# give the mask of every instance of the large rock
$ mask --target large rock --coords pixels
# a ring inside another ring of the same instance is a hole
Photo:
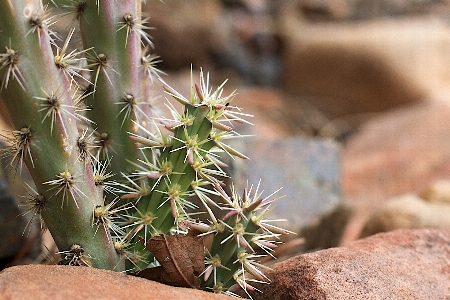
[[[449,61],[446,49],[450,46],[450,28],[443,18],[432,17],[385,19],[362,22],[340,22],[311,23],[304,20],[299,9],[295,7],[295,1],[287,1],[279,16],[281,35],[285,41],[283,86],[291,93],[298,96],[306,97],[319,108],[335,117],[361,113],[379,112],[395,107],[420,100],[429,93],[439,93],[450,90],[448,78],[450,74]]]
[[[342,155],[342,181],[344,197],[350,201],[354,207],[355,214],[349,225],[345,240],[349,241],[357,238],[363,225],[373,212],[385,202],[395,196],[407,193],[419,193],[435,181],[441,179],[448,179],[450,172],[450,149],[448,143],[450,139],[450,106],[448,102],[430,101],[431,102],[414,105],[377,116],[362,126],[358,132],[351,137],[343,148]]]
[[[167,286],[156,282],[111,271],[90,268],[52,265],[26,265],[24,266],[17,266],[6,269],[0,273],[0,298],[4,300],[18,300],[25,299],[46,300],[50,299],[56,300],[115,299],[156,299],[173,300],[186,299],[199,300],[220,299],[224,300],[233,298],[223,295],[217,295],[199,290]]]
[[[324,21],[363,20],[377,18],[385,18],[391,16],[410,15],[426,14],[431,12],[444,14],[448,13],[449,7],[448,1],[435,0],[421,1],[399,0],[311,0],[298,1],[298,9],[302,11],[305,17],[312,21]]]
[[[381,234],[357,241],[346,247],[324,250],[295,257],[272,266],[272,270],[265,273],[272,280],[270,285],[255,285],[262,293],[252,293],[254,299],[288,300],[293,299],[448,299],[450,292],[450,232],[442,230],[400,230]]]
[[[160,56],[163,62],[160,67],[167,68],[184,68],[188,67],[192,64],[196,67],[205,67],[211,63],[211,54],[216,46],[217,42],[215,31],[215,19],[219,14],[221,7],[218,1],[203,0],[190,2],[168,0],[170,1],[147,1],[147,5],[143,5],[144,16],[149,16],[148,25],[156,30],[148,30],[156,49],[152,52]]]

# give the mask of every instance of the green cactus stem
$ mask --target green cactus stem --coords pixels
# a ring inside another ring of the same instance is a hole
[[[156,69],[157,56],[148,52],[152,44],[146,32],[149,28],[142,17],[140,0],[54,0],[64,11],[62,16],[72,16],[66,39],[60,39],[50,26],[59,19],[39,0],[0,0],[0,95],[10,115],[14,129],[1,135],[9,145],[6,152],[19,175],[24,165],[30,171],[35,186],[29,186],[24,205],[27,213],[38,215],[51,232],[61,255],[60,264],[101,268],[119,271],[144,269],[159,264],[141,242],[161,234],[186,234],[192,228],[214,236],[211,248],[205,250],[207,267],[201,276],[203,289],[230,294],[229,289],[236,283],[246,290],[251,289],[251,280],[268,282],[257,259],[256,249],[261,249],[270,255],[280,236],[289,232],[272,224],[266,217],[274,199],[271,195],[262,199],[258,186],[254,191],[249,187],[241,198],[232,187],[232,197],[225,192],[223,179],[228,177],[218,152],[244,159],[249,158],[227,144],[227,140],[242,136],[234,131],[233,123],[250,123],[245,119],[250,116],[230,104],[236,93],[224,95],[224,83],[212,90],[208,77],[201,70],[198,85],[192,77],[189,98],[184,97],[159,78],[162,72]],[[172,118],[166,118],[154,112],[150,95],[156,82],[161,83],[167,94],[183,105],[182,113],[167,103]],[[228,212],[223,219],[216,218],[213,207]],[[197,221],[198,214],[205,214],[209,220],[208,224]],[[74,43],[78,32],[74,22],[78,23],[82,41]],[[193,196],[199,199],[197,205],[190,201]]]
[[[110,269],[118,268],[118,257],[109,238],[109,233],[102,229],[97,231],[91,226],[92,210],[97,205],[101,205],[103,201],[102,192],[94,185],[92,169],[86,167],[85,162],[78,159],[77,139],[79,135],[77,124],[85,121],[79,114],[76,99],[73,95],[74,82],[73,77],[77,70],[71,68],[78,60],[77,51],[71,52],[65,47],[59,49],[57,55],[53,56],[52,45],[52,33],[47,29],[46,13],[41,1],[0,1],[2,9],[0,13],[0,42],[5,50],[0,56],[2,87],[1,96],[8,110],[16,130],[15,140],[10,149],[15,156],[16,167],[21,168],[23,163],[27,165],[37,189],[45,198],[45,209],[41,209],[42,216],[59,249],[64,250],[69,249],[74,245],[81,245],[84,252],[92,258],[88,264],[94,267]]]

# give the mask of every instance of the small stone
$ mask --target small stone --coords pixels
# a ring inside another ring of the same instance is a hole
[[[377,209],[365,224],[361,233],[361,237],[365,237],[371,235],[381,232],[385,232],[397,229],[409,229],[432,228],[450,230],[450,203],[428,202],[412,194],[405,194],[400,196],[393,198]]]
[[[26,220],[20,215],[21,213],[14,198],[10,194],[7,183],[4,179],[0,178],[0,230],[1,234],[0,245],[0,259],[12,258],[17,254],[26,241],[26,239],[22,233],[26,226]]]
[[[421,198],[429,202],[433,202],[448,203],[450,206],[450,181],[448,180],[438,180],[423,190],[419,195]]]

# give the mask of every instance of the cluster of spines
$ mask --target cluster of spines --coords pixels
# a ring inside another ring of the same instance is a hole
[[[235,93],[223,97],[223,83],[216,90],[210,89],[209,78],[201,72],[199,85],[192,83],[190,97],[186,98],[164,83],[165,91],[185,107],[181,115],[168,103],[173,118],[163,118],[152,112],[148,97],[149,89],[162,73],[155,66],[157,56],[147,53],[151,42],[144,30],[149,29],[140,15],[139,5],[135,5],[135,1],[123,1],[120,6],[116,1],[95,2],[83,0],[71,0],[70,7],[81,27],[84,50],[68,50],[74,30],[70,31],[62,47],[55,46],[56,34],[48,28],[54,21],[40,1],[35,0],[37,13],[30,14],[26,36],[38,35],[38,44],[41,51],[46,40],[49,49],[53,46],[56,50],[53,61],[61,86],[55,89],[40,86],[31,91],[34,106],[41,118],[39,131],[50,122],[49,134],[58,142],[64,156],[71,157],[52,178],[43,180],[42,174],[35,177],[37,187],[44,190],[42,195],[35,191],[27,199],[28,211],[45,217],[44,211],[47,204],[61,198],[60,209],[65,213],[75,206],[77,211],[86,211],[93,236],[102,235],[105,246],[116,253],[114,266],[97,264],[99,258],[88,243],[81,242],[58,231],[63,236],[57,242],[70,250],[61,251],[63,263],[101,267],[122,270],[121,261],[127,258],[130,268],[144,268],[153,260],[139,241],[139,235],[147,239],[154,235],[178,232],[181,223],[206,229],[206,233],[215,233],[213,246],[206,257],[207,268],[204,273],[204,286],[216,292],[225,292],[234,280],[245,289],[252,288],[247,283],[249,274],[262,281],[268,280],[259,269],[252,243],[269,253],[276,246],[274,242],[284,230],[272,231],[262,218],[270,204],[267,200],[256,200],[258,192],[252,200],[246,190],[242,199],[234,193],[231,198],[226,195],[221,177],[228,177],[215,150],[220,150],[231,155],[246,159],[245,155],[227,145],[225,141],[239,136],[233,129],[233,122],[249,123],[245,119],[248,115],[229,105]],[[15,81],[29,98],[27,76],[20,66],[20,51],[13,48],[10,42],[0,57],[0,68],[6,69],[1,88],[7,90],[9,82]],[[28,157],[28,167],[35,170],[31,147],[35,141],[29,126],[13,132],[9,151],[13,162],[22,164]],[[189,214],[199,208],[188,200],[193,195],[197,196],[211,220],[211,225],[200,224]],[[225,207],[231,211],[224,220],[217,220],[210,206],[224,208],[211,199],[213,195],[225,198]],[[83,167],[67,167],[69,162]],[[162,128],[174,133],[170,137]],[[96,129],[88,129],[95,123]],[[64,237],[68,241],[59,243]],[[142,50],[143,43],[149,44]],[[84,73],[92,73],[88,78]],[[94,25],[98,32],[91,29]]]
[[[277,191],[263,198],[258,185],[253,191],[253,186],[245,189],[241,197],[232,186],[231,198],[219,187],[216,187],[225,202],[222,209],[229,211],[220,221],[210,214],[211,220],[209,224],[191,220],[187,226],[204,233],[202,235],[214,234],[213,242],[211,247],[207,252],[205,262],[207,267],[202,275],[203,282],[202,287],[206,289],[210,289],[217,293],[230,293],[230,289],[235,283],[247,292],[254,290],[252,282],[267,283],[271,281],[262,273],[265,266],[257,262],[259,257],[269,255],[273,257],[272,252],[277,246],[280,236],[291,232],[271,223],[282,220],[274,220],[266,219],[267,212],[271,210],[272,203],[277,199],[274,195]]]

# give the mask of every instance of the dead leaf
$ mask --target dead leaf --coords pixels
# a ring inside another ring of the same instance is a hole
[[[141,241],[145,246],[155,257],[161,265],[163,269],[160,274],[160,282],[174,286],[183,287],[200,288],[200,280],[197,276],[203,271],[205,266],[204,261],[205,256],[204,251],[203,238],[197,236],[199,232],[191,230],[188,235],[161,235],[154,237],[145,243],[141,237]]]
[[[163,267],[161,266],[157,266],[159,267],[155,267],[143,269],[135,272],[127,273],[127,275],[144,278],[149,280],[156,281],[162,283],[161,280],[161,275],[164,271]]]

